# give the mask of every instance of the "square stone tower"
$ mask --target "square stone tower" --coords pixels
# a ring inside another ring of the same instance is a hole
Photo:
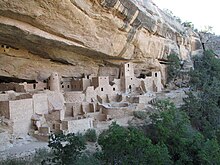
[[[121,84],[121,88],[123,92],[128,93],[135,91],[135,81],[134,70],[133,63],[129,62],[127,63],[125,63],[121,65],[120,76]]]

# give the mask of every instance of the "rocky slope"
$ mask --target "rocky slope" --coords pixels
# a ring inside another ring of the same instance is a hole
[[[199,33],[202,44],[204,50],[213,50],[216,56],[220,57],[220,44],[219,46],[220,40],[220,36],[210,33],[200,32],[202,33]]]
[[[0,76],[4,76],[21,78],[42,80],[48,77],[52,71],[56,71],[65,76],[79,76],[83,73],[89,74],[93,73],[97,74],[99,70],[99,66],[106,66],[117,67],[120,63],[128,60],[138,64],[135,68],[148,69],[160,69],[164,74],[164,67],[160,62],[164,60],[169,53],[177,53],[184,60],[190,60],[190,56],[198,53],[203,49],[198,35],[192,31],[184,28],[173,18],[159,9],[152,1],[138,0],[64,0],[54,1],[34,0],[30,1],[22,0],[19,1],[15,0],[1,0],[0,5]]]

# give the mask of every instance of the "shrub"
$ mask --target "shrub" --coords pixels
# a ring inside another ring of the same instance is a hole
[[[33,162],[29,164],[38,164],[46,159],[51,158],[54,156],[52,152],[45,148],[41,149],[36,150],[34,157],[33,157],[31,162]]]
[[[86,149],[85,144],[84,138],[81,134],[75,135],[74,133],[70,133],[66,135],[62,134],[64,133],[60,133],[58,134],[54,134],[50,135],[49,140],[49,145],[47,145],[51,148],[54,155],[53,157],[43,161],[42,164],[48,164],[52,163],[53,164],[57,164],[74,165],[76,162],[77,158],[79,158],[82,154],[83,150]]]
[[[170,159],[167,148],[165,145],[161,145],[157,144],[157,145],[152,144],[150,139],[146,138],[142,132],[134,128],[125,128],[116,124],[117,123],[113,123],[109,128],[109,129],[105,131],[99,136],[98,141],[99,144],[102,148],[100,156],[100,159],[107,164],[172,164],[172,161]]]
[[[147,135],[154,143],[159,144],[165,144],[167,147],[170,155],[175,164],[197,164],[199,160],[198,159],[198,155],[197,153],[200,148],[201,144],[203,143],[204,137],[196,130],[192,128],[189,118],[186,113],[176,108],[173,103],[172,103],[167,100],[163,101],[159,101],[157,105],[156,105],[158,110],[160,113],[151,116],[152,122],[150,129],[150,131],[146,131]]]
[[[190,82],[191,88],[194,92],[189,92],[188,97],[184,100],[185,104],[181,107],[188,115],[190,118],[192,126],[201,132],[202,132],[205,137],[210,138],[215,137],[217,132],[219,132],[220,126],[220,69],[220,59],[216,58],[214,53],[211,51],[205,51],[203,56],[198,56],[194,57],[194,70],[190,71],[191,78]]]
[[[219,145],[217,140],[215,139],[208,140],[210,139],[208,139],[202,146],[201,150],[199,151],[200,163],[203,164],[220,164],[220,145]]]
[[[148,113],[145,111],[134,111],[133,113],[134,117],[144,120],[145,119],[148,117]]]
[[[90,154],[85,154],[85,153],[81,155],[77,160],[75,164],[78,165],[101,165],[100,161],[94,156]]]
[[[167,81],[169,82],[176,78],[179,74],[180,68],[181,68],[180,64],[180,60],[178,56],[175,54],[171,54],[167,56],[169,63],[169,64],[167,68],[167,75],[168,73]]]
[[[84,135],[86,140],[90,142],[96,142],[97,138],[97,135],[95,130],[93,129],[88,129],[85,134],[86,135]]]

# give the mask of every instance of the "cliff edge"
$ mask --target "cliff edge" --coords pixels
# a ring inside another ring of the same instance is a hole
[[[190,56],[202,52],[202,45],[198,34],[189,29],[184,28],[181,24],[168,14],[158,8],[152,1],[130,0],[64,0],[54,1],[34,0],[30,1],[22,0],[19,1],[15,0],[3,0],[0,4],[0,42],[1,46],[0,53],[0,76],[13,77],[34,80],[43,80],[47,78],[51,72],[55,71],[64,76],[81,76],[81,74],[98,74],[99,70],[99,66],[105,66],[116,67],[122,62],[131,61],[137,64],[135,68],[144,69],[160,69],[164,78],[164,70],[165,67],[161,61],[165,60],[167,55],[174,53],[178,54],[182,60],[190,61]]]

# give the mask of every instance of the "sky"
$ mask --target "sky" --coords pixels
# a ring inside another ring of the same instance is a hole
[[[212,26],[213,28],[213,32],[218,35],[220,35],[220,1],[218,0],[153,0],[153,1],[159,8],[164,9],[168,9],[173,12],[174,15],[178,17],[182,20],[182,22],[188,21],[193,23],[195,27],[199,30],[204,29],[205,26]]]

